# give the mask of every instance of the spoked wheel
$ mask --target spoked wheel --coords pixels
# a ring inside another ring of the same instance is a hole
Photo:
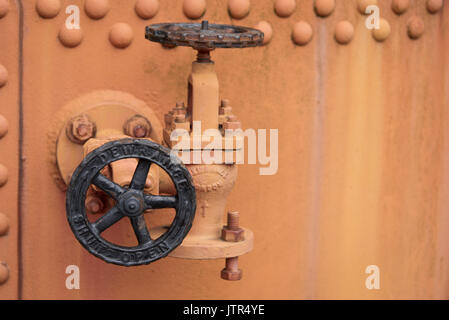
[[[166,256],[183,242],[192,225],[196,208],[196,200],[195,191],[190,174],[176,156],[170,154],[170,150],[150,141],[142,139],[124,139],[107,143],[88,154],[73,174],[67,193],[66,207],[68,220],[72,230],[78,240],[90,253],[107,262],[124,266],[131,266],[148,264]],[[89,221],[86,213],[85,204],[86,195],[90,185],[94,185],[115,200],[115,205],[100,218],[93,222]],[[168,173],[177,191],[177,195],[155,195],[144,193],[144,187],[151,164],[156,164]],[[138,163],[129,187],[123,187],[115,183],[101,174],[101,170],[112,162],[128,158],[138,158]],[[152,239],[144,216],[147,209],[173,208],[176,212],[173,222],[165,234],[156,239]],[[138,246],[128,247],[122,246],[109,242],[102,237],[102,233],[124,218],[129,219],[138,242]]]

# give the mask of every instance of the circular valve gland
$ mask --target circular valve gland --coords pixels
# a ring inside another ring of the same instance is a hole
[[[192,226],[196,208],[196,195],[190,174],[177,158],[171,155],[169,149],[145,139],[124,139],[110,142],[89,153],[74,172],[67,192],[66,207],[68,221],[73,232],[80,243],[92,254],[106,262],[124,266],[132,266],[150,263],[166,256],[173,250],[180,245]],[[104,176],[101,172],[104,167],[115,161],[129,158],[139,158],[138,163],[129,187],[122,187]],[[168,173],[176,189],[176,195],[155,195],[143,192],[151,164],[155,164]],[[86,197],[91,184],[102,191],[115,200],[115,205],[94,222],[89,221],[86,210]],[[151,236],[144,216],[147,211],[164,208],[174,208],[176,212],[173,222],[166,232],[156,239]],[[102,238],[102,233],[122,219],[129,219],[138,243],[136,246],[123,246],[112,243]]]
[[[264,33],[256,29],[245,27],[231,25],[215,24],[209,24],[208,21],[202,21],[202,24],[192,23],[168,23],[154,24],[146,27],[146,38],[151,41],[158,42],[167,46],[190,46],[197,50],[212,50],[216,48],[240,48],[261,46],[263,43]]]

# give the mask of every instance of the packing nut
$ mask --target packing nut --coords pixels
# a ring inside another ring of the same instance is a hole
[[[69,140],[75,143],[79,144],[83,144],[91,138],[95,137],[96,133],[96,126],[94,122],[90,120],[88,116],[84,114],[77,116],[71,120],[69,124],[66,128],[66,134]]]
[[[152,129],[152,127],[149,121],[144,117],[139,115],[136,115],[126,121],[123,129],[125,134],[132,137],[138,138],[142,138],[149,137],[151,133]]]

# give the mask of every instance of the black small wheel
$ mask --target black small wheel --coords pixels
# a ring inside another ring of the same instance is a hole
[[[196,197],[191,175],[177,157],[170,154],[170,150],[160,145],[144,139],[124,139],[107,143],[88,154],[74,172],[67,192],[66,207],[68,221],[73,232],[80,243],[91,253],[106,262],[124,266],[133,266],[151,263],[166,256],[173,250],[180,245],[192,226],[196,208]],[[86,214],[85,201],[88,189],[91,184],[102,190],[116,201],[116,205],[95,222],[90,222]],[[138,163],[129,187],[123,187],[110,180],[100,173],[103,168],[112,162],[127,158],[139,158]],[[168,195],[154,195],[144,193],[144,187],[150,167],[154,163],[167,172],[175,186],[177,194],[172,196]],[[144,216],[146,209],[173,208],[177,211],[173,221],[166,233],[156,239],[152,239],[145,221]],[[126,247],[114,244],[104,239],[101,235],[104,231],[125,217],[129,218],[138,242],[138,246]]]

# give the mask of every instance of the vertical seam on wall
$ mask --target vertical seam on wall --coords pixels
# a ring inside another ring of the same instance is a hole
[[[19,163],[18,190],[18,197],[17,195],[18,203],[18,235],[17,239],[18,273],[18,299],[22,299],[23,275],[22,246],[22,207],[23,185],[23,134],[23,42],[24,16],[22,0],[17,1],[19,13],[19,47],[18,66],[19,76],[19,90],[18,94],[19,106],[19,120],[18,127],[19,131],[18,156]]]

